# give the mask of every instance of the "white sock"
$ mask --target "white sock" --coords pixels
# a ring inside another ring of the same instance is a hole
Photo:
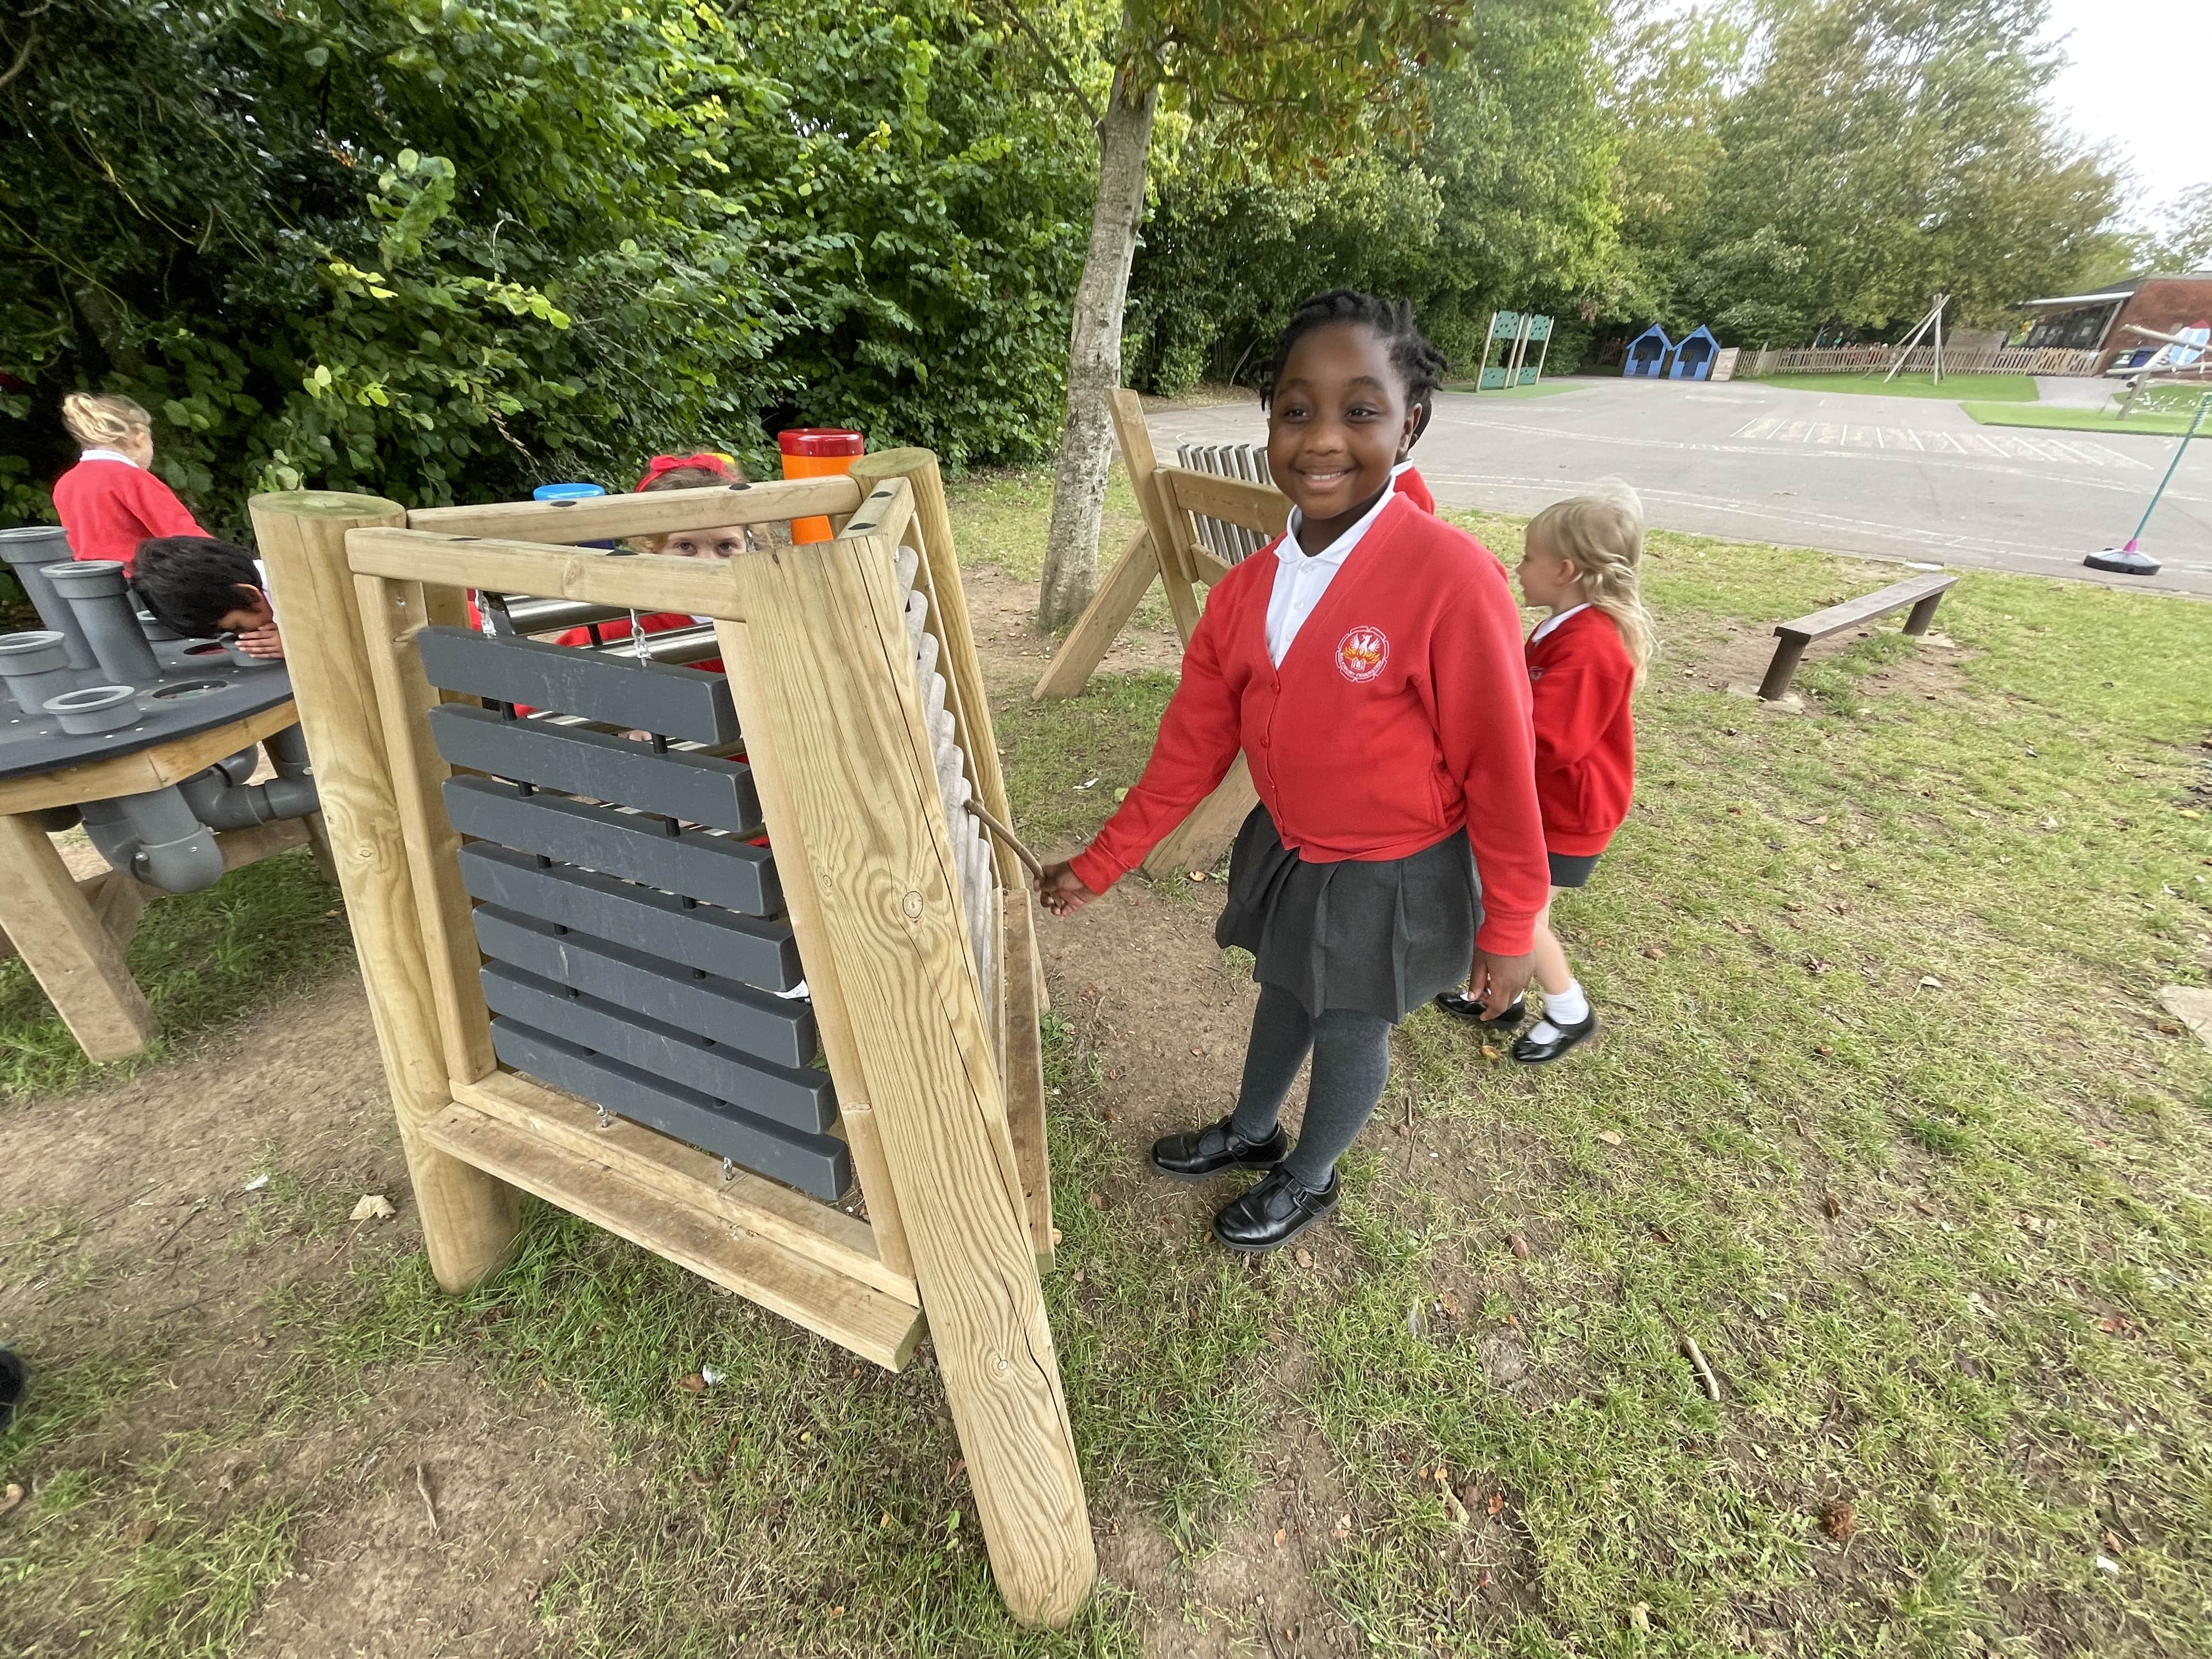
[[[1544,1014],[1546,1022],[1555,1026],[1578,1024],[1589,1017],[1590,1006],[1588,998],[1577,981],[1571,981],[1565,991],[1553,992],[1547,989],[1544,993]]]

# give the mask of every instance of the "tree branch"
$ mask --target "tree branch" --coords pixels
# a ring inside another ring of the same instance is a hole
[[[1103,113],[1084,92],[1060,56],[1019,10],[1017,4],[1001,3],[998,9],[1026,35],[1060,77],[1070,96],[1073,98],[1094,128],[1103,124]]]
[[[21,74],[26,66],[38,38],[36,28],[27,29],[25,40],[14,62],[4,73],[0,73],[0,88],[3,88]]]

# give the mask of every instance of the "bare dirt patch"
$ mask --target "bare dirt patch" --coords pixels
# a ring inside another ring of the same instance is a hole
[[[32,1408],[40,1405],[41,1376],[103,1355],[141,1374],[143,1382],[89,1413],[60,1448],[64,1461],[140,1493],[125,1543],[160,1546],[155,1515],[188,1514],[219,1526],[274,1500],[292,1514],[295,1571],[272,1591],[241,1651],[273,1659],[354,1653],[384,1659],[453,1650],[504,1655],[536,1651],[541,1633],[531,1604],[566,1549],[629,1503],[635,1482],[609,1471],[604,1437],[587,1417],[542,1399],[511,1400],[471,1364],[380,1370],[348,1378],[348,1398],[307,1409],[301,1422],[259,1422],[256,1409],[285,1358],[265,1329],[270,1297],[349,1273],[356,1253],[417,1248],[412,1207],[363,994],[350,975],[228,1028],[185,1055],[110,1088],[40,1099],[9,1116],[9,1156],[0,1166],[0,1214],[9,1218],[0,1327],[33,1366]],[[353,1223],[345,1218],[362,1193],[387,1193],[400,1212],[396,1220]],[[86,1651],[49,1628],[53,1652]]]

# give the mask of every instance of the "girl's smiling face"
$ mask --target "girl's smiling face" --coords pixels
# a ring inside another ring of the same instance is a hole
[[[1384,337],[1367,325],[1346,321],[1322,325],[1301,336],[1293,347],[1275,386],[1268,410],[1268,459],[1274,482],[1301,511],[1299,544],[1310,553],[1326,547],[1358,520],[1388,483],[1392,468],[1410,449],[1418,418]]]

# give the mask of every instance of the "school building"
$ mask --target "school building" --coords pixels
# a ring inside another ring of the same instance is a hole
[[[2024,346],[2098,351],[2094,374],[2127,373],[2151,366],[2152,359],[2166,353],[2160,366],[2191,360],[2191,356],[2128,331],[2130,324],[2168,334],[2186,333],[2203,343],[2212,338],[2212,270],[2176,275],[2147,274],[2088,293],[2026,301],[2014,308],[2030,313]]]

